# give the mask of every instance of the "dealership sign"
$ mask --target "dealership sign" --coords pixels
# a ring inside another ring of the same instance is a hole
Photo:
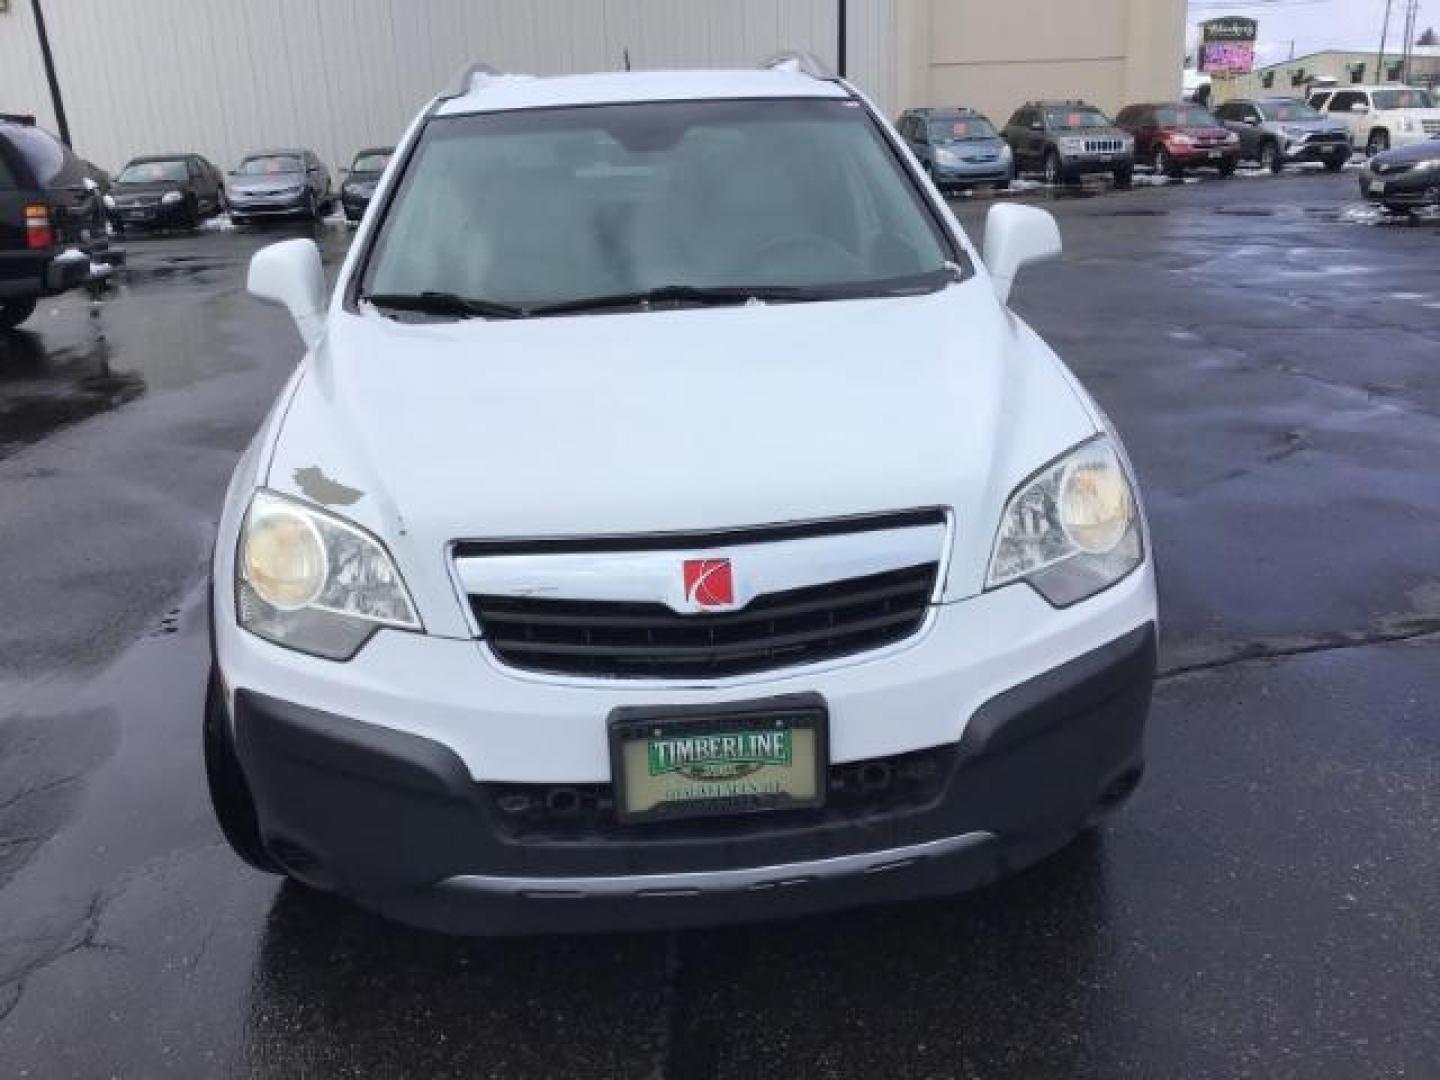
[[[1257,20],[1241,17],[1226,17],[1209,20],[1200,24],[1201,40],[1198,69],[1213,74],[1244,73],[1253,70],[1255,45],[1258,31]]]

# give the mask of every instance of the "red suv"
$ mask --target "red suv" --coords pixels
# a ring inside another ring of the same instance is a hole
[[[1136,161],[1150,163],[1157,173],[1173,177],[1182,177],[1186,169],[1201,167],[1217,168],[1224,177],[1234,173],[1239,160],[1240,146],[1239,137],[1228,131],[1215,116],[1202,106],[1188,103],[1130,104],[1118,114],[1116,125],[1134,136]]]

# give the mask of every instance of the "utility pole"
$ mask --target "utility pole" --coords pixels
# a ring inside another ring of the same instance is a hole
[[[32,11],[35,22],[59,136],[62,142],[69,146],[71,142],[70,134],[43,13],[40,0],[31,0]]]
[[[837,43],[837,74],[842,78],[847,77],[847,0],[837,0],[837,20],[838,24]]]
[[[1383,81],[1384,57],[1393,0],[1386,0],[1384,19],[1376,68],[1376,82]]]
[[[1410,79],[1412,58],[1413,54],[1413,41],[1416,23],[1418,19],[1419,0],[1408,0],[1406,16],[1402,71],[1402,81],[1408,85]]]

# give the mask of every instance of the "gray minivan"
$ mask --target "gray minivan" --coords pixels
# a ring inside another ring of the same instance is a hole
[[[897,129],[933,181],[942,191],[984,184],[1002,189],[1009,187],[1014,177],[1014,161],[1010,148],[987,117],[977,111],[966,108],[914,108],[903,113],[897,122]]]

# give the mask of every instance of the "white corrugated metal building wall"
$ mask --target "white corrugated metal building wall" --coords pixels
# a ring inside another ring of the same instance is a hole
[[[112,171],[136,154],[195,149],[227,169],[247,150],[280,145],[309,145],[334,166],[344,164],[361,147],[393,143],[425,100],[451,87],[467,64],[481,59],[505,70],[544,74],[619,69],[627,48],[634,68],[746,66],[782,48],[804,48],[833,63],[838,33],[837,0],[46,0],[45,13],[74,144],[79,153]],[[0,112],[31,112],[55,129],[28,0],[16,0],[0,19]],[[853,81],[888,109],[896,82],[893,0],[848,0],[848,71]]]

